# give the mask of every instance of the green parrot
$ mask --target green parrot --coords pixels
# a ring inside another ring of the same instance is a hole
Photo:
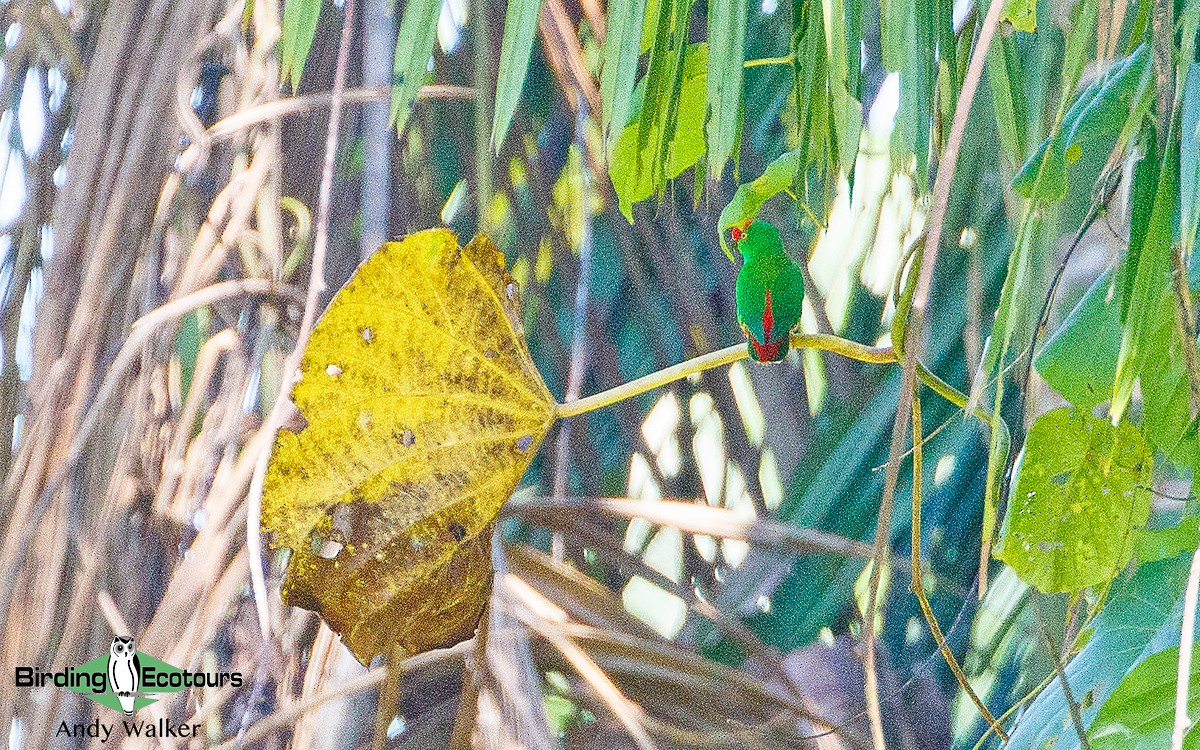
[[[747,221],[732,229],[732,239],[744,259],[736,279],[736,304],[739,323],[746,335],[750,357],[759,362],[775,362],[784,359],[789,349],[789,334],[801,317],[805,288],[801,271],[784,250],[778,230],[770,223],[760,220]]]

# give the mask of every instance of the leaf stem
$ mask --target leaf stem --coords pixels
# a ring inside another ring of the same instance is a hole
[[[603,408],[695,374],[746,359],[749,354],[744,344],[737,344],[693,358],[607,390],[577,400],[556,404],[554,410],[556,418],[567,418]],[[813,349],[830,352],[861,362],[873,364],[894,364],[900,361],[892,347],[872,347],[834,335],[792,333],[789,344],[795,349]],[[968,396],[944,381],[918,361],[914,366],[917,380],[950,403],[962,409],[968,406]],[[993,414],[979,406],[971,414],[991,427]],[[1001,439],[1006,450],[1008,443],[1008,430],[1001,419],[1000,426]]]
[[[791,54],[786,56],[754,59],[745,61],[743,67],[749,68],[772,65],[789,65],[794,62],[794,58]]]
[[[923,447],[924,438],[921,413],[921,403],[919,398],[913,398],[911,407],[912,431],[912,470],[911,576],[911,589],[917,599],[923,616],[933,636],[940,653],[961,687],[988,723],[989,731],[995,730],[1003,740],[1008,740],[999,723],[973,688],[969,680],[949,646],[924,589],[921,556],[922,537],[921,518],[923,468]]]
[[[555,405],[555,417],[560,418],[574,416],[602,408],[698,373],[746,359],[748,354],[745,344],[736,344],[728,347],[693,358],[599,393],[568,403]],[[898,362],[892,347],[871,347],[836,336],[825,334],[804,334],[792,333],[790,340],[791,346],[798,349],[809,348],[832,352],[862,362],[881,364]]]
[[[990,0],[978,39],[972,50],[967,73],[956,105],[948,140],[939,160],[933,191],[934,199],[909,312],[904,319],[902,339],[896,343],[904,353],[899,401],[893,425],[891,445],[874,538],[874,558],[870,576],[868,601],[864,618],[865,653],[864,658],[865,697],[868,707],[879,705],[878,684],[875,670],[876,652],[875,618],[880,598],[881,571],[889,549],[891,520],[902,455],[913,401],[918,364],[924,352],[926,337],[926,310],[950,196],[950,191],[967,122],[987,53],[999,22],[1005,0]],[[869,712],[872,736],[877,746],[882,745],[883,727],[878,711]],[[997,413],[991,421],[993,437],[997,436],[1003,421]],[[985,557],[981,565],[981,597],[987,571]],[[997,735],[1006,739],[1005,731],[993,722]],[[987,549],[990,537],[981,545]],[[990,498],[985,494],[985,508]]]

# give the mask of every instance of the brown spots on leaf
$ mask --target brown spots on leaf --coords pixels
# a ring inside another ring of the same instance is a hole
[[[463,525],[457,522],[452,522],[448,528],[451,535],[456,542],[461,542],[466,536],[466,530]]]

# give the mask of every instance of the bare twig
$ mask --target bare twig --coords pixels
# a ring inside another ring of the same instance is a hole
[[[822,531],[798,527],[764,518],[745,519],[731,509],[690,502],[664,500],[652,503],[622,498],[534,498],[527,502],[511,501],[505,505],[504,514],[540,519],[544,523],[572,512],[591,513],[598,511],[629,519],[639,518],[656,525],[676,528],[687,533],[744,541],[757,546],[803,554],[831,553],[849,557],[869,558],[872,553],[871,545]]]
[[[574,308],[574,328],[571,346],[566,390],[563,401],[569,403],[579,399],[589,355],[587,334],[589,282],[592,253],[592,233],[589,192],[590,182],[588,167],[585,156],[587,147],[585,133],[588,112],[586,98],[580,93],[576,124],[576,141],[580,158],[580,187],[579,197],[582,232]],[[570,445],[574,422],[566,419],[560,427],[555,446],[556,458],[552,496],[557,499],[565,496],[569,469]],[[555,535],[553,549],[556,559],[562,558],[562,539]]]
[[[1067,704],[1072,724],[1083,750],[1091,750],[1090,744],[1082,720],[1080,705],[1075,698],[1062,664],[1062,659],[1059,654],[1055,652],[1054,646],[1046,630],[1039,621],[1038,626],[1043,642],[1047,649],[1047,653],[1052,660],[1055,672],[1060,682]]]
[[[875,668],[875,617],[878,606],[880,580],[889,542],[891,516],[900,467],[899,457],[904,451],[909,417],[914,397],[917,361],[922,359],[927,332],[925,323],[926,312],[955,170],[969,114],[982,73],[987,54],[999,22],[1005,0],[991,0],[979,37],[972,51],[967,73],[957,102],[949,136],[939,164],[933,190],[933,203],[929,226],[904,337],[900,399],[894,423],[884,490],[875,533],[875,554],[870,579],[867,611],[865,617],[866,657],[864,661],[867,704],[872,727],[872,736],[878,750],[883,748],[882,718],[879,712],[878,679]],[[1007,740],[1002,728],[994,727],[998,735]]]
[[[296,97],[283,98],[246,108],[216,122],[206,131],[210,143],[231,138],[254,126],[333,105],[332,91]],[[475,93],[472,87],[449,84],[422,85],[418,93],[418,99],[440,99],[471,102]],[[341,98],[343,105],[355,105],[388,100],[392,94],[392,86],[346,89]],[[184,153],[180,161],[180,169],[185,172],[192,168],[200,157],[201,146],[193,143]]]
[[[923,468],[923,435],[920,398],[914,398],[912,402],[913,460],[911,541],[912,569],[911,587],[944,661],[951,670],[960,685],[992,728],[999,725],[985,704],[973,688],[950,648],[929,602],[923,584],[923,571],[921,563],[921,515]]]
[[[247,543],[253,592],[263,637],[269,637],[269,619],[267,615],[267,596],[261,549],[261,508],[263,487],[275,435],[285,420],[290,393],[290,383],[298,370],[315,322],[320,295],[325,289],[324,267],[328,241],[332,188],[350,44],[353,33],[355,0],[345,0],[344,17],[331,95],[331,107],[326,136],[323,166],[319,188],[310,275],[304,310],[294,348],[282,367],[283,382],[272,408],[252,445],[260,452],[254,468],[247,500]]]
[[[286,705],[274,713],[250,725],[244,735],[215,746],[212,750],[230,750],[250,745],[274,731],[291,725],[309,711],[325,703],[378,685],[385,679],[388,667],[371,670],[357,677],[348,680],[328,690]],[[408,658],[397,667],[404,673],[411,673],[446,660],[460,658],[474,646],[473,639],[461,643],[451,648],[428,652]]]

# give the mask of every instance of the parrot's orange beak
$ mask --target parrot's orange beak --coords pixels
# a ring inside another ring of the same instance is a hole
[[[734,226],[731,231],[731,236],[733,241],[736,242],[740,241],[744,236],[752,220],[746,220],[739,224]]]

